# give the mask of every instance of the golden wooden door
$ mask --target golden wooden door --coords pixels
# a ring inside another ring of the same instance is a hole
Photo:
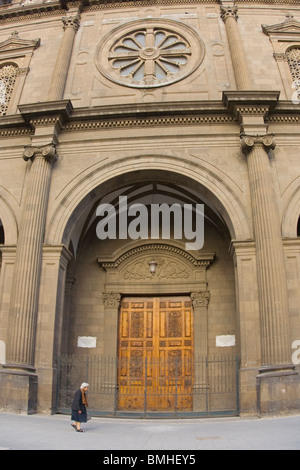
[[[175,410],[192,410],[193,366],[192,362],[193,354],[193,320],[191,299],[187,296],[171,298],[167,297],[143,298],[124,298],[121,305],[119,328],[119,362],[118,375],[119,397],[118,409],[123,410],[145,410],[150,411]]]

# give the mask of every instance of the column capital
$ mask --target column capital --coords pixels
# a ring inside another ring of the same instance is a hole
[[[238,19],[238,7],[233,5],[229,6],[224,6],[226,5],[221,4],[220,9],[221,17],[224,22],[225,22],[227,18],[232,17],[236,20]]]
[[[121,294],[119,293],[115,293],[112,292],[108,293],[103,293],[102,298],[103,298],[103,302],[105,306],[105,307],[110,308],[118,309],[120,305],[121,298]]]
[[[73,28],[76,33],[79,28],[80,24],[80,17],[79,13],[76,14],[71,16],[66,16],[62,17],[63,27],[64,31],[65,30],[68,28]]]
[[[210,291],[196,291],[198,292],[192,292],[191,294],[191,298],[194,309],[196,307],[207,307],[209,302],[210,296]]]
[[[267,134],[262,136],[258,135],[255,136],[251,135],[242,134],[240,135],[241,139],[241,144],[242,150],[246,153],[250,152],[256,145],[261,145],[266,149],[274,149],[276,145],[273,134]]]
[[[24,148],[23,157],[24,160],[27,161],[30,159],[33,160],[37,154],[38,155],[44,157],[46,161],[50,163],[54,163],[57,159],[56,149],[54,144],[48,144],[50,145],[38,146],[27,146]]]

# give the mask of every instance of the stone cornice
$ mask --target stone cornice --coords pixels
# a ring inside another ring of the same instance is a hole
[[[48,16],[52,14],[59,14],[63,15],[66,10],[75,5],[80,6],[81,10],[87,9],[102,9],[126,7],[133,7],[157,5],[200,4],[204,3],[220,4],[220,0],[133,0],[81,0],[77,1],[59,0],[55,0],[46,2],[42,2],[30,3],[17,3],[7,4],[0,6],[0,23],[11,22],[15,20],[25,20],[31,17],[42,16]],[[299,0],[236,0],[236,5],[250,4],[281,5],[299,5]]]
[[[181,102],[133,104],[73,109],[72,104],[69,100],[20,105],[19,108],[20,114],[0,117],[0,137],[16,136],[32,133],[36,126],[47,126],[59,123],[59,129],[66,132],[91,130],[105,128],[128,128],[154,126],[170,126],[177,125],[187,126],[211,124],[238,124],[240,115],[257,116],[264,116],[265,121],[288,122],[300,122],[300,105],[296,105],[289,101],[278,101],[279,93],[275,92],[236,92],[224,92],[222,101],[197,101]]]
[[[3,5],[0,9],[0,24],[3,23],[16,21],[23,20],[27,20],[31,17],[42,16],[57,13],[65,14],[65,10],[60,1],[51,1],[53,2],[42,3],[14,4]]]
[[[230,112],[236,114],[238,110],[245,109],[243,111],[251,114],[255,114],[265,112],[271,112],[277,107],[278,103],[280,92],[274,91],[227,91],[223,93],[223,101],[227,108]]]
[[[60,115],[64,120],[68,120],[70,117],[73,110],[72,104],[70,100],[60,100],[58,101],[51,101],[28,104],[19,105],[18,108],[26,123],[28,123],[34,119],[42,118],[46,117],[49,118],[52,116]]]

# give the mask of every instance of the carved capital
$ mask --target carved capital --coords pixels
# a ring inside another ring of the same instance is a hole
[[[287,57],[285,53],[281,52],[274,52],[273,55],[276,61],[281,62],[287,62]]]
[[[112,293],[103,293],[103,302],[106,308],[113,308],[118,309],[120,304],[121,296],[122,295],[118,293],[114,293],[110,292]]]
[[[274,140],[274,136],[271,134],[266,134],[268,135],[261,136],[241,135],[241,144],[242,150],[246,153],[250,152],[256,145],[261,145],[266,149],[274,149],[276,145],[276,144]]]
[[[194,309],[196,307],[207,307],[209,302],[210,296],[210,292],[208,291],[200,291],[196,292],[192,292],[191,294],[191,298],[193,305]]]
[[[36,146],[38,147],[31,146],[25,147],[23,154],[23,158],[26,162],[30,159],[32,160],[37,156],[43,157],[46,161],[50,163],[54,163],[57,159],[56,149],[54,144],[48,144],[50,145],[42,146]]]
[[[80,24],[80,17],[78,13],[77,15],[73,16],[66,16],[62,18],[63,25],[63,29],[65,30],[70,27],[74,29],[74,30],[76,33],[79,28]]]
[[[238,7],[236,6],[225,6],[221,5],[220,8],[221,17],[223,21],[226,21],[227,18],[232,17],[236,20],[238,19],[238,13],[237,15],[238,9]]]

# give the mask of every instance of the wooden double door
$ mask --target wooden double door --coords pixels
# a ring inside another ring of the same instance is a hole
[[[118,410],[145,410],[149,411],[192,410],[193,368],[193,315],[191,299],[187,295],[178,297],[165,297],[135,298],[131,297],[123,298],[121,305],[119,327],[118,398]]]

